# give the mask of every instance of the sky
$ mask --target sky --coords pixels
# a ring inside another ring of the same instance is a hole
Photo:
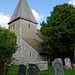
[[[37,23],[37,28],[40,29],[41,28],[40,23],[42,23],[42,21],[46,21],[47,17],[50,16],[50,11],[53,11],[53,7],[57,6],[55,5],[65,4],[63,3],[68,3],[74,5],[75,5],[75,0],[27,0],[31,9],[32,12],[38,24]],[[0,3],[0,26],[3,27],[8,28],[8,22],[9,22],[14,11],[19,1],[20,0],[1,0]]]

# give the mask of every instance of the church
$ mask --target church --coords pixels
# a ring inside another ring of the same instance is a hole
[[[28,0],[19,0],[19,3],[18,3],[14,12],[11,18],[9,23],[7,24],[9,24],[9,28],[10,30],[14,30],[16,32],[17,36],[17,43],[19,47],[17,51],[13,56],[16,60],[12,61],[14,62],[12,63],[16,65],[23,64],[27,65],[29,61],[30,62],[47,61],[45,60],[47,60],[47,56],[42,54],[41,51],[40,42],[44,41],[43,40],[42,34],[41,34],[39,29],[37,29],[37,23],[33,15],[29,5],[27,1]]]

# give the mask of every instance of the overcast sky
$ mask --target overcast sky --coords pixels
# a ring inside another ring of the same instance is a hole
[[[53,9],[53,7],[54,7],[59,4],[59,5],[64,3],[68,3],[74,5],[75,5],[75,0],[27,0],[32,11],[35,18],[38,23],[37,27],[39,30],[41,26],[40,25],[40,24],[43,20],[46,21],[46,17],[50,16],[50,11],[54,10]],[[4,27],[8,28],[7,22],[8,23],[15,9],[17,4],[19,1],[20,0],[1,0],[0,3],[0,24],[3,28]]]

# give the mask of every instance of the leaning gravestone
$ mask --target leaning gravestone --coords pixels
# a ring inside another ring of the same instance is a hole
[[[65,67],[64,65],[65,70],[72,70],[72,68],[70,58],[66,58],[64,59],[65,63]]]
[[[63,66],[62,59],[61,58],[58,58],[54,59],[54,67],[55,75],[64,75]]]
[[[21,64],[20,66],[19,64],[18,75],[26,75],[27,69],[25,65]]]
[[[29,64],[29,75],[39,75],[40,70],[39,69],[37,65],[33,64]]]

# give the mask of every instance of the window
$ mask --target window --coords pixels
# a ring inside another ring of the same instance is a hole
[[[30,25],[29,23],[29,27],[30,29]]]
[[[30,57],[32,57],[31,52],[30,53]]]
[[[35,52],[30,52],[30,57],[36,57],[37,56]]]
[[[13,31],[15,28],[15,23],[13,23]]]

